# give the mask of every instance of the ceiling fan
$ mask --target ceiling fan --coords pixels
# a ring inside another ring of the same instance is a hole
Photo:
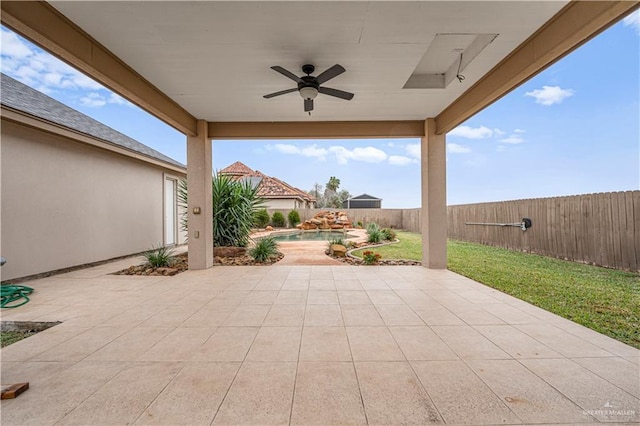
[[[280,66],[273,66],[270,68],[289,78],[297,83],[297,88],[293,88],[265,95],[264,98],[269,99],[281,95],[298,91],[300,95],[304,100],[304,111],[310,114],[314,107],[313,99],[320,93],[346,100],[351,100],[355,94],[344,91],[320,86],[325,82],[345,72],[345,68],[338,64],[331,67],[315,77],[310,75],[315,71],[315,66],[308,64],[302,65],[302,71],[307,75],[299,77]]]

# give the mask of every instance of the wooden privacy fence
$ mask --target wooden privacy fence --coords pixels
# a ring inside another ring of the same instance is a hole
[[[637,271],[640,267],[640,191],[628,191],[547,198],[518,200],[510,201],[448,206],[448,237],[454,239],[496,246],[613,268]],[[466,225],[467,222],[496,223],[519,223],[524,217],[532,219],[533,226],[525,232],[517,227],[481,225]]]

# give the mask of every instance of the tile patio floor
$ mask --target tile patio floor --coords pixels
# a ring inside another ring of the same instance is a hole
[[[2,320],[63,321],[61,324],[1,350],[2,383],[29,381],[31,388],[15,400],[2,400],[1,425],[19,424],[189,424],[457,424],[563,424],[640,421],[639,351],[523,302],[448,271],[435,271],[414,267],[288,266],[256,267],[218,267],[204,271],[190,271],[174,277],[133,277],[105,275],[130,264],[130,260],[25,283],[36,289],[31,302],[19,309],[2,311]]]

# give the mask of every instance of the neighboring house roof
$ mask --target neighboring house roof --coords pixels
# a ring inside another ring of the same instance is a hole
[[[310,202],[314,202],[316,199],[309,194],[282,181],[274,177],[267,176],[259,171],[251,169],[243,163],[238,161],[220,170],[218,173],[222,175],[226,175],[237,178],[246,178],[257,177],[261,178],[258,189],[258,196],[265,198],[295,198]]]
[[[383,200],[380,198],[378,198],[365,193],[354,197],[349,198],[349,200]]]
[[[232,164],[219,171],[220,174],[227,175],[239,175],[237,176],[251,175],[255,174],[255,171],[251,169],[241,162],[237,161]]]
[[[32,116],[85,134],[120,147],[185,169],[185,165],[95,120],[28,86],[2,73],[1,82],[0,103],[4,106]]]

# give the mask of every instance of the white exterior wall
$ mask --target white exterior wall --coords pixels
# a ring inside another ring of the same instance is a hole
[[[0,270],[2,281],[140,252],[162,244],[164,228],[163,186],[165,173],[176,175],[175,170],[170,170],[56,135],[3,119],[0,146],[1,168],[1,225],[0,254],[8,260]],[[184,233],[178,233],[178,242],[184,242]]]
[[[288,209],[286,210],[300,209],[301,207],[296,207],[296,202],[301,203],[300,200],[294,199],[265,199],[265,208],[270,209]]]

